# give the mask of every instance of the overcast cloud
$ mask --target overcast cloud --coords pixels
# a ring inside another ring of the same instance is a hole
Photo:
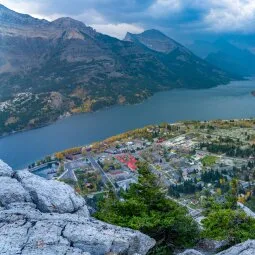
[[[36,17],[51,20],[64,16],[69,16],[82,21],[87,25],[94,27],[97,31],[121,38],[124,36],[127,31],[137,33],[149,28],[156,28],[173,35],[199,33],[217,34],[226,33],[235,33],[250,34],[255,32],[255,0],[0,0],[1,3],[16,11],[29,14]]]

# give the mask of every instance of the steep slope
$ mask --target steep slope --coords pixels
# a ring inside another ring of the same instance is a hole
[[[73,254],[82,255],[127,254],[125,255],[138,254],[145,255],[148,251],[156,243],[153,239],[137,231],[108,224],[90,217],[84,199],[80,196],[69,186],[63,183],[56,181],[49,181],[25,171],[13,172],[11,168],[0,160],[0,220],[1,224],[0,239],[0,254],[36,254],[40,255]]]
[[[187,47],[195,54],[201,58],[204,59],[211,53],[215,53],[216,52],[219,50],[213,43],[203,40],[195,40],[193,43],[188,45]]]
[[[147,30],[140,34],[135,34],[127,33],[125,40],[134,42],[138,45],[141,44],[154,51],[154,53],[161,61],[170,70],[174,73],[176,80],[182,88],[182,84],[186,84],[185,88],[186,87],[193,88],[203,88],[215,86],[215,84],[218,84],[227,82],[227,78],[225,72],[217,68],[193,54],[193,53],[182,45],[178,43],[172,39],[168,37],[159,31],[153,29],[151,30]]]
[[[189,46],[191,50],[193,50],[196,54],[212,64],[230,73],[241,76],[247,76],[255,74],[255,55],[250,51],[246,48],[240,48],[237,46],[238,44],[243,45],[237,41],[234,43],[231,42],[231,39],[220,38],[212,43],[204,41],[196,41],[191,45]]]
[[[68,18],[61,18],[52,22],[36,19],[28,15],[20,14],[10,10],[0,4],[0,87],[1,91],[0,98],[0,134],[40,126],[52,121],[65,112],[84,112],[97,110],[103,107],[118,104],[139,102],[158,91],[174,88],[205,88],[229,82],[231,78],[228,74],[212,66],[198,58],[185,48],[156,30],[144,32],[142,38],[147,38],[141,44],[136,41],[123,41],[98,33],[92,28],[87,26],[81,22]],[[56,109],[56,100],[52,98],[52,93],[59,98]],[[23,96],[24,100],[17,100],[21,92]]]
[[[225,40],[220,39],[222,40],[218,40],[213,44],[219,49],[217,52],[209,54],[206,59],[209,62],[220,68],[229,72],[234,73],[241,75],[247,76],[255,74],[255,55],[253,54],[249,51],[245,49],[240,49]]]
[[[178,48],[184,51],[188,51],[185,47],[180,44],[167,36],[161,32],[155,29],[151,29],[143,32],[139,34],[133,34],[128,32],[125,37],[124,40],[134,42],[139,42],[149,48],[149,49],[163,53],[169,53]]]

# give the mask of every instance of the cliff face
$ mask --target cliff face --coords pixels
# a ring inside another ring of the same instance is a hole
[[[155,244],[154,240],[145,235],[140,232],[107,224],[90,217],[87,207],[83,198],[74,192],[71,187],[63,183],[55,181],[47,181],[27,171],[14,172],[11,168],[0,160],[0,254],[35,254],[39,255],[72,254],[97,255],[110,254],[146,254],[151,247]]]

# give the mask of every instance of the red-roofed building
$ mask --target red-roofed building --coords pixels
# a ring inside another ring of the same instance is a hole
[[[116,156],[116,157],[119,161],[127,166],[131,171],[135,171],[137,168],[136,163],[137,161],[134,156],[133,156],[129,154],[124,154],[120,155]]]

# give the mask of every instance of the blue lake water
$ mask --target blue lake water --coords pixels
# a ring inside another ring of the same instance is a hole
[[[236,81],[232,82],[228,85],[220,86],[214,88],[202,90],[174,90],[158,93],[149,99],[140,104],[123,106],[117,106],[93,113],[76,115],[59,121],[51,125],[41,128],[8,136],[0,139],[0,158],[16,169],[24,168],[30,163],[45,156],[57,151],[76,146],[88,144],[128,130],[144,126],[150,124],[155,124],[163,122],[174,122],[180,120],[200,120],[221,119],[244,118],[255,117],[255,97],[251,95],[251,91],[255,90],[255,78],[248,81]]]

